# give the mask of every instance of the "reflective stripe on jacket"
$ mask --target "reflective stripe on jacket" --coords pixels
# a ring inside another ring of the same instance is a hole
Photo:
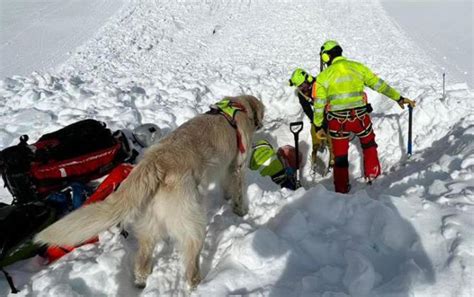
[[[345,110],[364,106],[366,103],[364,99],[364,87],[367,86],[376,91],[394,100],[400,99],[400,93],[391,87],[384,81],[376,76],[369,68],[362,64],[354,61],[348,60],[344,57],[340,56],[335,58],[330,66],[319,74],[313,86],[312,95],[314,99],[314,123],[318,128],[322,125],[324,117],[324,110],[333,111]]]

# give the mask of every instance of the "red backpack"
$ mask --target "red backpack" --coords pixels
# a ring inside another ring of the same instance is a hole
[[[114,134],[106,127],[105,123],[91,119],[88,119],[74,123],[59,130],[42,136],[35,144],[28,144],[28,135],[21,136],[19,144],[5,149],[0,152],[0,172],[6,186],[14,198],[14,203],[24,203],[43,198],[53,191],[57,191],[71,183],[76,181],[84,183],[103,176],[110,172],[116,165],[132,157],[128,143],[121,133]]]

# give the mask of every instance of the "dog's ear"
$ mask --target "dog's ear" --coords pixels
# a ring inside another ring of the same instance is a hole
[[[249,105],[250,105],[252,114],[252,119],[257,130],[260,129],[263,125],[264,110],[265,108],[263,104],[260,100],[253,96],[247,96],[246,98]]]

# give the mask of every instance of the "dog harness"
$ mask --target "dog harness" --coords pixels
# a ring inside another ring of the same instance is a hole
[[[245,153],[245,148],[242,141],[242,137],[237,125],[235,118],[237,112],[242,112],[246,113],[247,112],[245,108],[241,103],[234,102],[229,99],[225,98],[224,99],[210,106],[211,110],[206,113],[209,114],[219,114],[224,116],[228,122],[236,131],[237,145],[240,153]]]

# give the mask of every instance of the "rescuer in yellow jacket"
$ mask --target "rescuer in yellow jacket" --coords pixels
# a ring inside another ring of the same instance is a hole
[[[316,78],[309,74],[304,70],[300,68],[296,68],[292,74],[289,80],[289,85],[296,87],[298,99],[301,106],[305,114],[312,124],[314,117],[313,110],[314,104],[314,98],[311,97],[312,93],[312,89]],[[314,125],[311,124],[312,151],[311,158],[311,162],[312,166],[318,165],[318,161],[323,162],[318,155],[318,151],[322,151],[326,146],[327,142],[325,139],[321,139],[316,136],[316,131]],[[333,164],[333,157],[331,153],[329,165],[332,166]]]
[[[336,192],[347,193],[350,189],[348,168],[349,164],[348,159],[349,137],[351,132],[358,136],[363,150],[364,166],[364,176],[369,184],[382,173],[377,153],[377,147],[370,117],[371,107],[364,95],[364,87],[367,86],[397,102],[402,109],[405,104],[415,108],[415,102],[400,95],[400,93],[374,74],[369,68],[358,62],[349,60],[342,56],[342,48],[336,41],[330,40],[325,42],[321,48],[320,55],[321,60],[327,67],[318,75],[312,90],[312,96],[314,100],[314,117],[313,122],[319,138],[326,138],[326,133],[322,127],[323,122],[326,117],[335,160],[333,175]]]

